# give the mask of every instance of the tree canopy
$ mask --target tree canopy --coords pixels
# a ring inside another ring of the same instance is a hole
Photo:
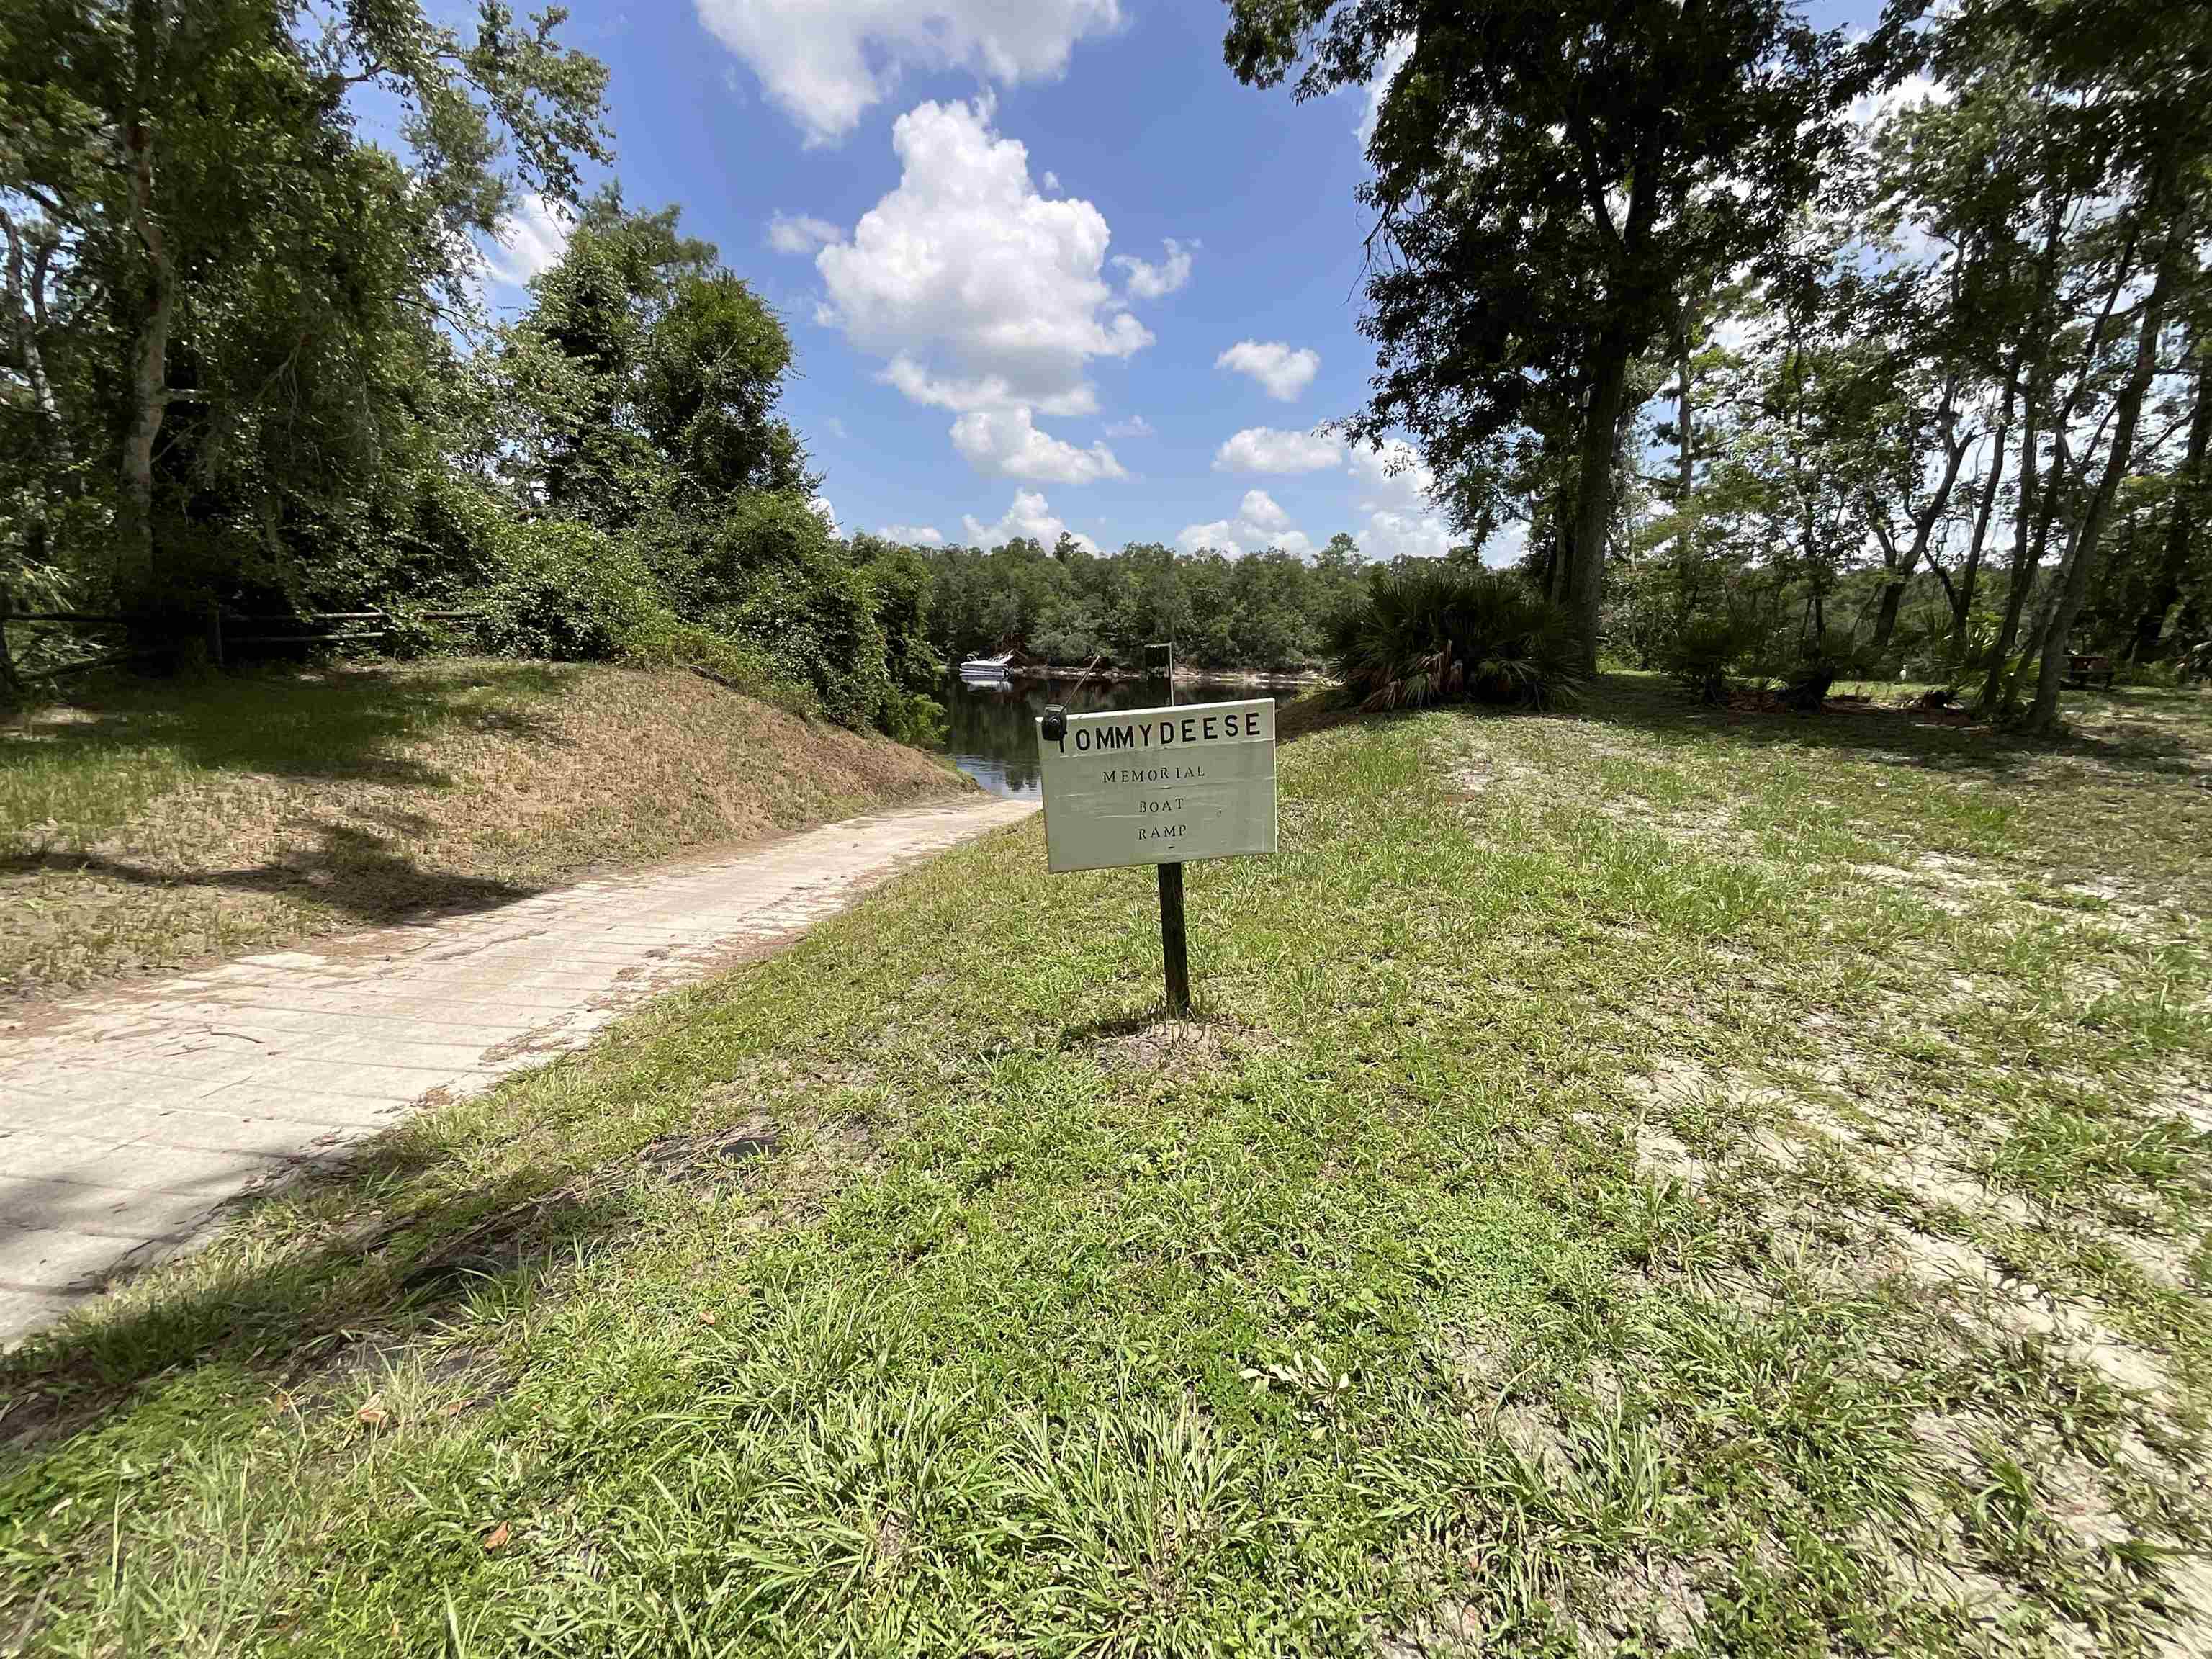
[[[1412,0],[1229,0],[1226,61],[1248,82],[1294,82],[1302,99],[1366,82],[1377,95],[1364,200],[1374,215],[1364,326],[1378,347],[1371,396],[1346,424],[1364,438],[1410,431],[1471,537],[1516,519],[1528,526],[1530,577],[1570,608],[1584,647],[1656,661],[1692,635],[1814,684],[1847,670],[1896,672],[1899,653],[2046,726],[2078,647],[2124,636],[2137,658],[2156,657],[2171,619],[2200,632],[2202,447],[2187,439],[2203,376],[2202,258],[2212,72],[2203,8],[2063,0],[1960,0],[1936,12],[1904,0],[1863,40],[1816,31],[1784,0],[1553,7],[1422,5]]]

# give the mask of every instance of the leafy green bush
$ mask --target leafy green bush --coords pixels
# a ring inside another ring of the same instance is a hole
[[[681,620],[665,608],[655,605],[624,635],[621,656],[635,665],[685,668],[697,672],[731,689],[807,719],[818,719],[823,711],[811,685],[785,671],[768,653],[705,627]]]
[[[1543,708],[1572,699],[1582,689],[1584,678],[1570,618],[1565,611],[1513,574],[1439,562],[1403,562],[1371,572],[1364,603],[1340,619],[1334,631],[1333,653],[1338,673],[1361,708],[1383,709],[1466,701]]]
[[[674,605],[715,629],[751,645],[776,663],[780,673],[810,683],[827,717],[857,731],[879,725],[893,684],[884,630],[878,617],[871,574],[855,565],[807,501],[796,495],[762,493],[730,498],[718,517],[680,549],[655,555]]]
[[[1770,582],[1730,581],[1692,609],[1660,653],[1660,663],[1681,684],[1709,704],[1726,703],[1735,682],[1783,688],[1786,698],[1818,703],[1835,678],[1855,671],[1853,658],[1808,652],[1786,610],[1790,596]]]
[[[563,521],[522,523],[506,527],[495,539],[498,566],[491,577],[467,598],[466,608],[477,612],[477,635],[482,647],[501,654],[560,660],[611,659],[623,653],[625,642],[653,608],[651,574],[627,548],[590,526]]]
[[[937,700],[923,693],[906,691],[894,687],[888,695],[879,726],[894,741],[920,749],[937,749],[944,745],[950,732],[946,710]]]

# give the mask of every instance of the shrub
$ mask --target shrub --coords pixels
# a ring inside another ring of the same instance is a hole
[[[786,671],[766,652],[700,625],[683,621],[665,607],[655,605],[625,635],[621,653],[624,660],[638,665],[685,668],[696,672],[730,689],[808,719],[819,718],[823,711],[811,685]]]
[[[1707,703],[1726,703],[1735,681],[1781,688],[1784,700],[1816,708],[1836,678],[1859,672],[1858,659],[1847,651],[1814,652],[1800,637],[1788,611],[1789,593],[1771,584],[1745,580],[1730,582],[1690,612],[1660,657],[1666,669],[1680,683]]]
[[[935,749],[943,746],[950,732],[946,710],[937,700],[923,693],[906,691],[894,687],[888,695],[879,727],[894,741],[921,749]]]
[[[1725,610],[1693,614],[1660,654],[1668,672],[1706,704],[1719,705],[1728,701],[1731,678],[1763,642],[1763,630],[1753,629],[1743,617]]]
[[[629,550],[590,526],[567,521],[521,523],[504,528],[495,538],[496,569],[467,599],[467,607],[480,615],[477,628],[480,645],[502,654],[561,660],[611,659],[623,653],[625,642],[653,608],[651,575]]]
[[[1512,574],[1438,562],[1401,562],[1371,572],[1364,602],[1337,621],[1332,650],[1337,671],[1352,699],[1366,709],[1384,709],[1467,701],[1544,708],[1573,698],[1584,684],[1579,649],[1567,613]]]

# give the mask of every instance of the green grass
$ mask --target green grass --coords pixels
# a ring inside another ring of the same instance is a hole
[[[921,870],[778,958],[655,1006],[579,1055],[396,1129],[352,1170],[259,1204],[206,1252],[143,1277],[0,1371],[0,1638],[33,1653],[2184,1654],[2205,1651],[2208,1595],[2212,1158],[2212,705],[2172,693],[2100,698],[2080,738],[2045,749],[1891,716],[1731,717],[1618,678],[1571,717],[1435,714],[1331,727],[1284,751],[1282,856],[1190,871],[1198,1021],[1162,1022],[1148,872],[1047,878],[1035,824]]]

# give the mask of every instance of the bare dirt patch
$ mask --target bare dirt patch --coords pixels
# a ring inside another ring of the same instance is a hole
[[[774,1121],[761,1114],[732,1126],[702,1133],[663,1137],[639,1149],[637,1164],[674,1182],[719,1179],[742,1165],[775,1152],[781,1140]]]
[[[1685,1564],[1666,1557],[1656,1556],[1623,1565],[1577,1590],[1574,1599],[1582,1615],[1577,1637],[1582,1653],[1594,1656],[1618,1655],[1632,1638],[1656,1640],[1659,1653],[1693,1650],[1706,1617],[1706,1604]]]
[[[1670,1133],[1647,1122],[1637,1126],[1635,1135],[1635,1161],[1639,1172],[1646,1178],[1673,1179],[1692,1187],[1702,1184],[1707,1173],[1705,1163],[1692,1155],[1687,1145]]]
[[[1062,1047],[1073,1047],[1085,1041],[1095,1042],[1097,1064],[1108,1073],[1151,1073],[1185,1064],[1207,1069],[1273,1043],[1273,1036],[1229,1020],[1144,1017],[1070,1032],[1064,1037]]]
[[[1905,890],[1949,915],[1965,915],[1978,901],[2008,894],[2009,881],[1992,867],[1978,861],[1924,850],[1905,866],[1879,863],[1856,863],[1846,866],[1851,873],[1890,886]]]
[[[1986,1251],[1975,1243],[1892,1227],[1881,1238],[1874,1258],[1886,1271],[1903,1273],[1928,1288],[1948,1295],[1962,1311],[1982,1326],[2010,1336],[2033,1338],[2046,1343],[2063,1360],[2082,1366],[2124,1390],[2149,1401],[2163,1399],[2174,1385],[2161,1358],[2111,1329],[2102,1320],[2102,1310],[2087,1299],[2065,1296],[2008,1271]]]

